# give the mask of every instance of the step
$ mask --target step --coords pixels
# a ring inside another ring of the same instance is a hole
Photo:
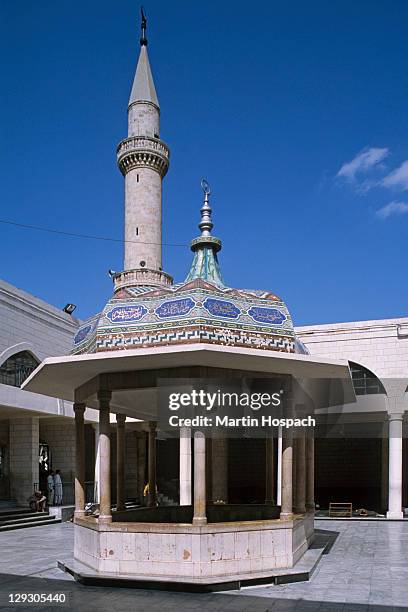
[[[0,526],[0,532],[13,530],[25,528],[29,528],[47,525],[51,525],[61,523],[61,519],[59,519],[52,517],[47,520],[37,521],[29,523],[23,523],[11,525]]]
[[[0,520],[3,515],[16,514],[26,513],[33,512],[29,507],[19,507],[13,508],[9,507],[9,508],[0,510]]]
[[[31,516],[46,516],[50,515],[46,512],[43,512],[39,513],[35,511],[31,510],[26,510],[23,512],[17,512],[19,513],[10,512],[2,514],[0,514],[0,522],[5,521],[3,520],[16,519],[23,518]]]
[[[34,514],[23,518],[19,517],[14,517],[10,519],[6,520],[1,519],[0,522],[0,526],[11,524],[21,524],[29,522],[43,521],[49,519],[51,515],[45,514],[36,513]]]
[[[70,574],[83,585],[118,587],[163,590],[169,591],[201,593],[235,590],[257,586],[274,585],[308,581],[311,577],[321,559],[324,548],[309,548],[293,568],[278,568],[267,571],[261,571],[244,574],[238,574],[215,577],[211,576],[203,577],[157,576],[141,576],[117,573],[99,572],[72,558],[60,560],[57,562],[60,569]],[[245,609],[250,610],[249,605]]]
[[[0,508],[15,508],[17,505],[16,500],[12,499],[1,499],[0,502]]]

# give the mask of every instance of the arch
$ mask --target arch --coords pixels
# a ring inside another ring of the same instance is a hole
[[[20,352],[26,351],[30,353],[33,357],[35,359],[40,363],[41,359],[36,353],[32,344],[28,342],[23,342],[16,344],[9,347],[0,353],[0,368],[6,360],[13,355]]]
[[[22,384],[28,377],[38,366],[40,362],[30,351],[24,350],[13,353],[0,365],[0,383],[3,384],[15,387],[21,387]]]
[[[354,390],[356,395],[363,395],[382,394],[386,395],[386,391],[384,386],[381,381],[371,370],[360,364],[349,360],[349,364]]]

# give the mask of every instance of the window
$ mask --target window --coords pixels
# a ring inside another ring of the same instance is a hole
[[[350,366],[353,384],[356,395],[379,394],[385,394],[385,390],[380,380],[376,377],[374,373],[360,365],[353,362],[349,362],[349,366]]]
[[[0,367],[0,383],[16,387],[20,387],[22,384],[35,369],[39,365],[39,361],[34,358],[32,354],[27,351],[22,351],[8,358]]]

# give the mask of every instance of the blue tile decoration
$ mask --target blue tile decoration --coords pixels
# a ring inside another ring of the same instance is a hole
[[[281,325],[287,318],[285,314],[280,310],[276,308],[270,308],[253,306],[248,310],[248,314],[256,321],[262,323],[277,325]]]
[[[220,317],[232,319],[237,319],[240,314],[240,310],[231,302],[218,299],[214,298],[208,298],[204,301],[203,305],[208,312],[212,315],[216,317]]]
[[[169,318],[181,316],[188,314],[195,306],[195,302],[189,297],[185,298],[163,302],[159,307],[155,309],[155,313],[160,319],[165,318]]]
[[[74,338],[74,343],[75,345],[81,343],[87,336],[92,330],[93,325],[87,325],[81,328],[80,328]]]
[[[113,323],[119,323],[136,322],[141,320],[145,316],[148,311],[146,307],[141,304],[137,304],[139,305],[118,306],[106,313],[106,317]]]

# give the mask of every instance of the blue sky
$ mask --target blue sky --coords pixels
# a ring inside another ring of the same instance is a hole
[[[214,233],[224,241],[220,261],[225,279],[231,286],[270,289],[285,299],[296,324],[407,316],[408,142],[407,1],[351,0],[340,2],[235,2],[146,1],[150,59],[161,106],[161,136],[171,147],[171,166],[164,183],[164,242],[186,246],[164,246],[164,268],[178,281],[185,277],[192,257],[187,244],[196,234],[201,201],[200,180],[204,175],[213,187]],[[0,7],[1,85],[1,219],[66,231],[121,239],[123,234],[123,179],[115,163],[116,144],[126,135],[126,108],[139,50],[139,5],[133,1],[84,0],[72,3],[66,0],[16,3],[7,1]],[[58,306],[74,301],[80,318],[100,310],[112,292],[107,269],[122,270],[122,245],[118,242],[77,239],[19,228],[0,223],[1,278]]]

